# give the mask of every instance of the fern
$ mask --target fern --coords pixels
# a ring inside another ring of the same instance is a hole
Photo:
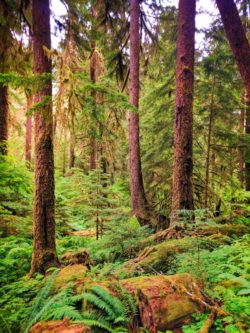
[[[35,307],[34,305],[33,310],[30,314],[29,320],[33,320],[31,319],[37,316],[37,315],[41,310],[43,308],[47,298],[50,293],[53,286],[53,284],[57,275],[59,271],[59,269],[56,269],[51,275],[48,279],[47,282],[44,287],[34,300]]]
[[[34,300],[34,302],[35,306],[33,307],[28,320],[28,323],[24,330],[24,333],[28,333],[30,327],[39,320],[42,314],[47,307],[50,302],[46,302],[48,297],[50,293],[55,279],[59,271],[59,269],[55,269],[54,271],[48,279],[47,282],[44,287],[37,296]]]
[[[99,309],[106,312],[106,315],[107,313],[110,320],[115,320],[116,316],[116,314],[110,305],[97,296],[91,293],[84,293],[83,296],[84,299],[88,301],[88,302],[92,304]]]
[[[94,293],[104,301],[111,306],[114,312],[116,317],[120,317],[125,319],[123,320],[126,321],[126,311],[124,306],[122,302],[117,298],[113,296],[107,291],[99,286],[93,286],[91,289]]]
[[[138,308],[136,303],[133,297],[128,291],[125,287],[124,289],[121,285],[116,285],[116,291],[119,295],[119,298],[126,309],[126,313],[133,316],[134,318],[138,313]]]
[[[3,316],[0,315],[0,322],[2,322],[4,327],[5,327],[6,331],[6,333],[12,333],[10,327],[9,328],[8,324]],[[0,327],[1,329],[1,325]]]
[[[114,332],[112,328],[109,324],[104,324],[104,323],[97,320],[84,319],[83,321],[82,319],[82,323],[87,326],[92,327],[97,327],[105,330],[111,333],[113,333]]]
[[[80,313],[76,310],[74,306],[70,305],[68,305],[58,306],[58,303],[52,303],[52,306],[50,307],[49,312],[46,312],[41,318],[44,320],[60,320],[64,318],[65,317],[69,318],[74,321],[77,320],[82,320],[82,317]],[[55,299],[51,300],[54,301],[54,300]]]

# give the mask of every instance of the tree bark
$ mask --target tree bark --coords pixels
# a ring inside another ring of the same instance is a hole
[[[213,77],[212,86],[211,96],[210,107],[209,121],[208,130],[208,140],[207,145],[206,164],[206,168],[205,185],[205,189],[204,208],[207,209],[208,207],[208,196],[209,178],[210,162],[211,144],[212,130],[212,126],[214,115],[214,97],[215,85],[216,81],[215,80],[215,76]]]
[[[69,169],[70,169],[74,168],[75,158],[75,145],[76,141],[75,134],[75,115],[73,110],[71,101],[72,95],[69,96],[68,107],[68,111],[70,115],[70,137],[69,156]]]
[[[245,130],[246,134],[250,134],[250,48],[243,25],[240,18],[236,5],[233,0],[216,0],[217,5],[219,9],[222,20],[224,27],[225,32],[231,48],[234,55],[235,60],[245,88],[246,94],[246,125]],[[245,162],[245,176],[246,190],[250,192],[250,162],[246,161],[250,159],[248,156]],[[249,156],[249,151],[247,151],[247,152]]]
[[[52,81],[50,76],[38,87],[33,101],[40,104],[35,113],[35,190],[34,203],[33,232],[34,244],[30,274],[31,276],[36,272],[44,273],[49,267],[56,266],[58,262],[56,253],[55,234],[55,217],[54,178],[53,134],[52,99]],[[51,74],[51,61],[46,54],[44,47],[51,49],[50,24],[50,15],[49,0],[33,0],[32,5],[33,49],[33,69],[34,73],[41,77],[42,74]]]
[[[7,60],[8,49],[12,46],[12,41],[11,32],[8,20],[13,20],[12,14],[10,9],[10,5],[5,1],[0,1],[0,11],[4,18],[0,22],[0,73],[6,73],[8,69]],[[8,97],[8,87],[0,82],[0,154],[7,155],[8,127],[9,108]]]
[[[31,151],[32,133],[32,117],[31,115],[27,115],[26,118],[26,136],[25,155],[25,160],[29,166],[31,162]],[[27,96],[27,108],[26,112],[28,112],[32,105],[33,98],[31,97],[33,96]]]
[[[246,98],[245,93],[243,93],[242,98],[241,108],[239,116],[239,130],[240,134],[239,143],[239,150],[238,154],[239,158],[239,179],[241,187],[242,188],[244,188],[245,187],[244,182],[244,174],[245,164],[244,147],[243,149],[244,141],[245,124],[246,104]]]
[[[9,113],[8,94],[8,87],[0,83],[0,154],[5,155],[7,154],[7,149],[8,131],[8,117]]]
[[[93,137],[90,138],[90,169],[93,170],[97,168],[97,151],[98,147],[97,142],[95,136],[95,129],[92,133]],[[90,70],[90,79],[94,85],[97,81],[97,75],[96,70],[97,72],[96,65],[97,65],[95,60],[96,42],[94,39],[91,44],[91,49]],[[94,105],[93,114],[94,120],[96,117],[96,93],[94,90],[92,93],[92,97],[94,102],[93,105]],[[92,14],[93,20],[95,20],[97,16],[97,12],[95,8],[93,6],[92,8]]]
[[[178,29],[177,52],[176,75],[176,105],[174,121],[174,150],[172,204],[172,215],[174,220],[178,215],[178,211],[183,209],[188,210],[194,210],[193,187],[192,183],[193,165],[193,153],[192,149],[193,135],[193,99],[194,69],[195,21],[196,0],[179,0]]]
[[[74,167],[75,160],[75,156],[74,149],[75,141],[72,137],[72,133],[71,135],[70,149],[69,156],[69,169],[75,168]]]
[[[130,15],[130,81],[130,103],[135,107],[136,111],[130,111],[129,116],[129,158],[130,180],[130,184],[131,198],[133,211],[140,224],[143,225],[148,223],[147,210],[148,205],[145,194],[141,166],[140,149],[139,126],[139,115],[138,111],[139,105],[139,70],[140,48],[139,25],[139,0],[131,0]]]

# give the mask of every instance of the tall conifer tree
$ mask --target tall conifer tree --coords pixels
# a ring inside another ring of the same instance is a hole
[[[234,55],[235,61],[238,67],[246,92],[246,116],[245,114],[246,120],[245,130],[246,134],[250,134],[250,48],[243,25],[240,18],[236,5],[233,0],[216,0],[217,5],[219,9],[223,23],[225,32],[231,48]],[[245,162],[245,176],[246,190],[250,192],[250,167],[249,156]],[[248,152],[249,155],[249,149]]]
[[[139,0],[131,0],[130,11],[130,103],[134,106],[136,111],[131,111],[129,114],[129,158],[130,180],[130,186],[132,206],[134,213],[141,225],[147,223],[146,213],[147,207],[147,202],[144,189],[141,165],[140,149],[139,126],[139,115],[138,111],[139,105],[139,72],[140,50],[139,21]]]
[[[57,260],[55,238],[55,212],[54,183],[54,167],[53,144],[53,129],[52,106],[52,90],[51,67],[51,59],[47,56],[46,49],[51,49],[50,22],[50,15],[49,0],[33,0],[32,5],[33,44],[33,70],[40,80],[43,76],[43,83],[39,84],[34,99],[34,103],[39,103],[35,115],[35,188],[33,226],[34,247],[30,274],[37,272],[44,273],[48,268],[57,264]]]
[[[193,96],[194,74],[195,19],[196,0],[179,0],[178,27],[177,53],[176,74],[176,105],[174,121],[174,154],[173,177],[172,210],[173,218],[178,210],[194,210],[193,187],[192,181],[193,167]]]

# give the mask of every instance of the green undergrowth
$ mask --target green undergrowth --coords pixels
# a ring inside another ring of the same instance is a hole
[[[140,226],[135,218],[131,216],[129,205],[128,184],[119,180],[115,183],[111,182],[108,174],[97,186],[98,170],[86,176],[81,170],[75,170],[65,177],[56,174],[56,209],[57,231],[57,250],[59,258],[68,251],[76,252],[86,248],[90,255],[92,264],[86,278],[93,281],[116,280],[141,275],[156,275],[161,274],[170,275],[183,272],[192,274],[206,294],[217,302],[229,315],[225,318],[216,319],[209,333],[227,332],[232,333],[247,332],[250,304],[249,300],[250,288],[249,278],[250,274],[250,249],[248,206],[248,197],[245,192],[235,194],[239,207],[234,203],[234,209],[244,209],[228,216],[205,219],[202,211],[196,211],[196,224],[191,224],[184,220],[181,226],[180,239],[155,241],[149,228]],[[51,280],[38,274],[31,279],[27,277],[30,267],[32,248],[31,226],[32,222],[32,172],[11,160],[1,158],[0,163],[0,203],[1,234],[0,243],[0,332],[15,333],[24,333],[25,329],[39,320],[60,319],[66,316],[75,321],[83,320],[95,327],[97,332],[128,332],[128,317],[136,310],[131,308],[132,301],[123,295],[124,291],[118,291],[121,303],[119,317],[113,307],[118,301],[102,291],[92,290],[81,295],[77,294],[73,284],[78,281],[76,276],[73,282],[60,289],[52,290],[50,283],[57,273],[51,272]],[[210,313],[205,313],[195,316],[191,322],[184,327],[184,333],[197,333]],[[98,221],[99,239],[65,234],[70,231],[87,229],[96,230]],[[85,304],[88,300],[92,305],[93,311],[87,314]],[[32,309],[36,309],[36,313],[32,313]],[[115,321],[115,315],[120,319]],[[98,188],[98,197],[95,196]]]

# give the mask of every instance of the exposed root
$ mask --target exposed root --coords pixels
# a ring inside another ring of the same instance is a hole
[[[203,325],[199,333],[209,333],[210,328],[212,327],[213,323],[216,318],[216,313],[213,311],[212,311],[207,319]]]

